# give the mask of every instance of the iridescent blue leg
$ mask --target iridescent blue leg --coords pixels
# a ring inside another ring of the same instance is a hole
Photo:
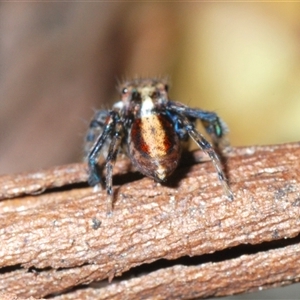
[[[227,146],[227,141],[222,141],[224,137],[228,132],[226,124],[220,119],[216,113],[202,110],[200,109],[193,109],[173,101],[169,101],[167,107],[171,111],[181,114],[185,116],[192,122],[199,119],[203,125],[207,133],[212,137],[213,143],[217,145],[222,144],[222,146]]]
[[[200,110],[194,110],[180,104],[175,103],[170,101],[168,108],[168,115],[171,119],[174,125],[176,132],[180,131],[179,137],[184,137],[186,132],[197,144],[202,150],[208,154],[217,172],[218,176],[223,188],[225,193],[229,200],[233,200],[233,194],[228,184],[225,176],[222,170],[221,164],[218,156],[208,141],[195,129],[194,124],[195,119],[202,117],[201,122],[204,116],[206,122],[207,120],[206,131],[213,137],[215,137],[216,141],[224,135],[225,129],[224,125],[215,113],[204,112]]]
[[[189,136],[185,128],[184,127],[183,123],[178,115],[172,112],[168,111],[167,110],[167,115],[172,121],[175,131],[179,137],[180,139],[185,141],[187,140]]]

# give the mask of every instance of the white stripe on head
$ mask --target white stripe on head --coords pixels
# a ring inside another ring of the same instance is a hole
[[[154,104],[152,99],[150,98],[152,97],[147,96],[147,98],[146,96],[142,102],[141,107],[141,117],[149,115],[151,115],[154,108]]]
[[[123,101],[119,101],[117,102],[113,105],[113,109],[121,109],[125,106],[124,105]]]

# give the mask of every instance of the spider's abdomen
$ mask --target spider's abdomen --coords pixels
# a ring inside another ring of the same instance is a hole
[[[153,178],[158,181],[164,181],[176,168],[180,159],[181,152],[180,149],[179,139],[174,129],[172,124],[166,116],[161,114],[155,114],[153,113],[134,120],[129,136],[129,153],[131,160],[136,168],[145,175]]]

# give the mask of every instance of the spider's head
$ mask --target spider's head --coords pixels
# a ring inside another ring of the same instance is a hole
[[[144,106],[144,103],[148,108],[151,102],[153,107],[160,104],[168,100],[168,86],[166,82],[162,80],[146,79],[135,79],[135,80],[122,84],[120,90],[122,101],[125,107],[135,107],[135,108]]]

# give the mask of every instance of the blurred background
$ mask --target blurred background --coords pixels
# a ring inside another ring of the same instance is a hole
[[[32,171],[57,165],[82,161],[84,134],[96,108],[108,108],[119,99],[115,88],[118,80],[139,76],[169,76],[171,85],[171,98],[189,105],[217,112],[229,126],[231,143],[235,146],[271,144],[300,141],[300,3],[250,3],[165,2],[141,3],[109,2],[105,3],[63,2],[1,2],[0,7],[0,174]],[[283,296],[276,290],[270,298],[293,298],[293,294]],[[297,299],[299,285],[295,285],[295,294]],[[267,297],[259,294],[258,298]],[[244,297],[252,298],[253,294]]]
[[[171,85],[170,94],[173,99],[201,109],[216,111],[229,125],[231,143],[235,146],[270,144],[299,141],[300,123],[300,3],[212,3],[202,2],[130,3],[120,2],[116,3],[52,2],[17,3],[1,2],[0,7],[0,174],[35,170],[82,160],[83,141],[86,129],[95,109],[108,108],[119,99],[115,88],[119,80],[140,76],[169,76]]]

